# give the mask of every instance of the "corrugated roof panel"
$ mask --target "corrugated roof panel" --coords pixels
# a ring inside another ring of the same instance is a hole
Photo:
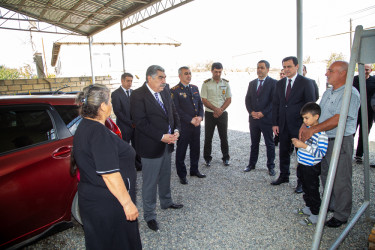
[[[72,32],[86,36],[90,36],[97,33],[127,17],[147,7],[159,2],[165,2],[162,8],[156,12],[164,12],[164,8],[169,10],[174,8],[173,6],[179,6],[194,0],[191,0],[117,0],[0,0],[0,7],[5,8],[14,12],[22,14],[27,17],[25,19],[29,17],[51,24]],[[156,16],[157,13],[152,13],[147,16]]]

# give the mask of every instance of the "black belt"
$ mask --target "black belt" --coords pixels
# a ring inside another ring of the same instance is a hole
[[[334,141],[335,139],[335,137],[331,138],[328,138],[328,141]]]

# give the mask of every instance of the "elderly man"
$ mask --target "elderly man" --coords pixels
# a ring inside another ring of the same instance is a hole
[[[367,99],[367,103],[368,113],[367,112],[368,118],[368,132],[370,133],[374,117],[373,118],[373,114],[371,106],[371,98],[375,93],[375,77],[370,75],[372,71],[372,66],[371,64],[367,64],[363,67],[365,67],[366,90]],[[362,123],[361,110],[360,108],[357,123],[357,128],[359,125],[359,130],[358,141],[355,159],[357,163],[362,163],[363,149],[362,125]],[[353,85],[360,93],[359,82],[359,77],[358,75],[354,77],[353,81]]]
[[[337,170],[334,182],[330,205],[330,209],[334,211],[333,217],[325,223],[327,227],[338,227],[346,223],[351,213],[352,205],[352,158],[354,141],[353,136],[356,131],[356,124],[360,100],[358,91],[352,86],[348,115],[346,119],[346,125],[339,158],[337,165]],[[332,88],[326,90],[323,95],[320,104],[322,112],[319,121],[321,122],[317,125],[309,128],[302,126],[300,132],[300,140],[305,141],[315,133],[325,131],[328,137],[328,147],[327,152],[321,163],[321,180],[324,187],[327,177],[338,125],[344,92],[348,68],[348,63],[344,61],[335,61],[329,68],[326,73],[328,83],[332,85]]]
[[[257,72],[258,78],[250,82],[245,100],[246,107],[249,114],[251,145],[250,158],[249,163],[244,170],[244,172],[248,172],[254,170],[258,159],[260,138],[262,133],[266,144],[267,154],[267,166],[270,177],[276,174],[274,170],[275,166],[274,162],[275,158],[275,147],[273,139],[272,122],[272,102],[274,91],[276,84],[276,80],[268,76],[270,66],[269,62],[265,60],[262,60],[257,63]]]
[[[169,90],[165,88],[166,76],[163,68],[157,65],[152,65],[147,69],[146,76],[146,83],[138,89],[134,90],[131,96],[131,114],[136,126],[135,132],[136,144],[136,151],[141,156],[143,180],[142,189],[142,198],[143,202],[144,218],[148,226],[151,230],[158,231],[159,228],[156,219],[156,193],[158,188],[161,209],[165,209],[169,208],[176,209],[182,208],[183,204],[176,204],[172,201],[170,185],[171,171],[171,155],[175,144],[179,136],[180,126],[179,118],[171,97]]]

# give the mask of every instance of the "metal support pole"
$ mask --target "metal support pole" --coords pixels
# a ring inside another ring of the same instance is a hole
[[[350,23],[350,50],[352,47],[352,40],[353,42],[352,37],[352,20],[351,17],[349,21]]]
[[[125,60],[124,47],[123,32],[123,24],[121,19],[120,23],[120,27],[121,41],[122,57],[123,69],[123,73],[125,73]]]
[[[363,63],[358,63],[359,83],[360,90],[361,112],[361,123],[362,137],[363,149],[364,163],[363,161],[364,169],[364,188],[365,186],[364,193],[364,200],[369,202],[370,198],[370,194],[369,192],[370,188],[369,169],[369,150],[368,127],[368,116],[367,97],[366,88],[365,69]],[[368,209],[365,214],[367,219],[371,218],[370,217],[370,212]]]
[[[303,72],[303,6],[302,4],[303,0],[297,0],[297,58],[299,63],[299,67],[298,72],[301,76]]]
[[[341,147],[347,118],[351,95],[355,66],[358,59],[361,38],[363,30],[363,26],[357,26],[355,36],[351,53],[351,56],[348,69],[341,109],[340,112],[340,117],[338,125],[332,154],[330,162],[328,175],[324,190],[322,202],[320,209],[317,225],[316,227],[312,245],[312,249],[319,249],[321,239],[326,216],[331,195],[333,187]]]
[[[93,37],[91,36],[88,37],[89,42],[89,46],[90,62],[91,69],[92,79],[92,84],[95,84],[95,79],[93,67],[93,63],[92,48]]]
[[[370,205],[368,201],[365,201],[353,218],[349,223],[342,233],[336,240],[332,246],[331,245],[330,250],[337,249],[342,241],[343,241],[350,231],[354,226],[356,222],[360,219],[361,215],[366,211],[366,212],[370,209],[367,209],[369,206]]]

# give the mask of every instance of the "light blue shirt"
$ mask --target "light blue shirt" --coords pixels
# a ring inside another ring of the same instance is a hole
[[[345,87],[345,84],[339,88],[335,90],[332,88],[327,89],[324,93],[321,100],[320,104],[321,110],[321,115],[319,119],[319,123],[321,123],[337,114],[340,114]],[[350,102],[344,135],[347,136],[355,134],[357,121],[358,112],[360,105],[360,96],[358,91],[352,86],[352,90]],[[325,132],[329,138],[336,138],[337,127],[336,127],[328,131]]]

